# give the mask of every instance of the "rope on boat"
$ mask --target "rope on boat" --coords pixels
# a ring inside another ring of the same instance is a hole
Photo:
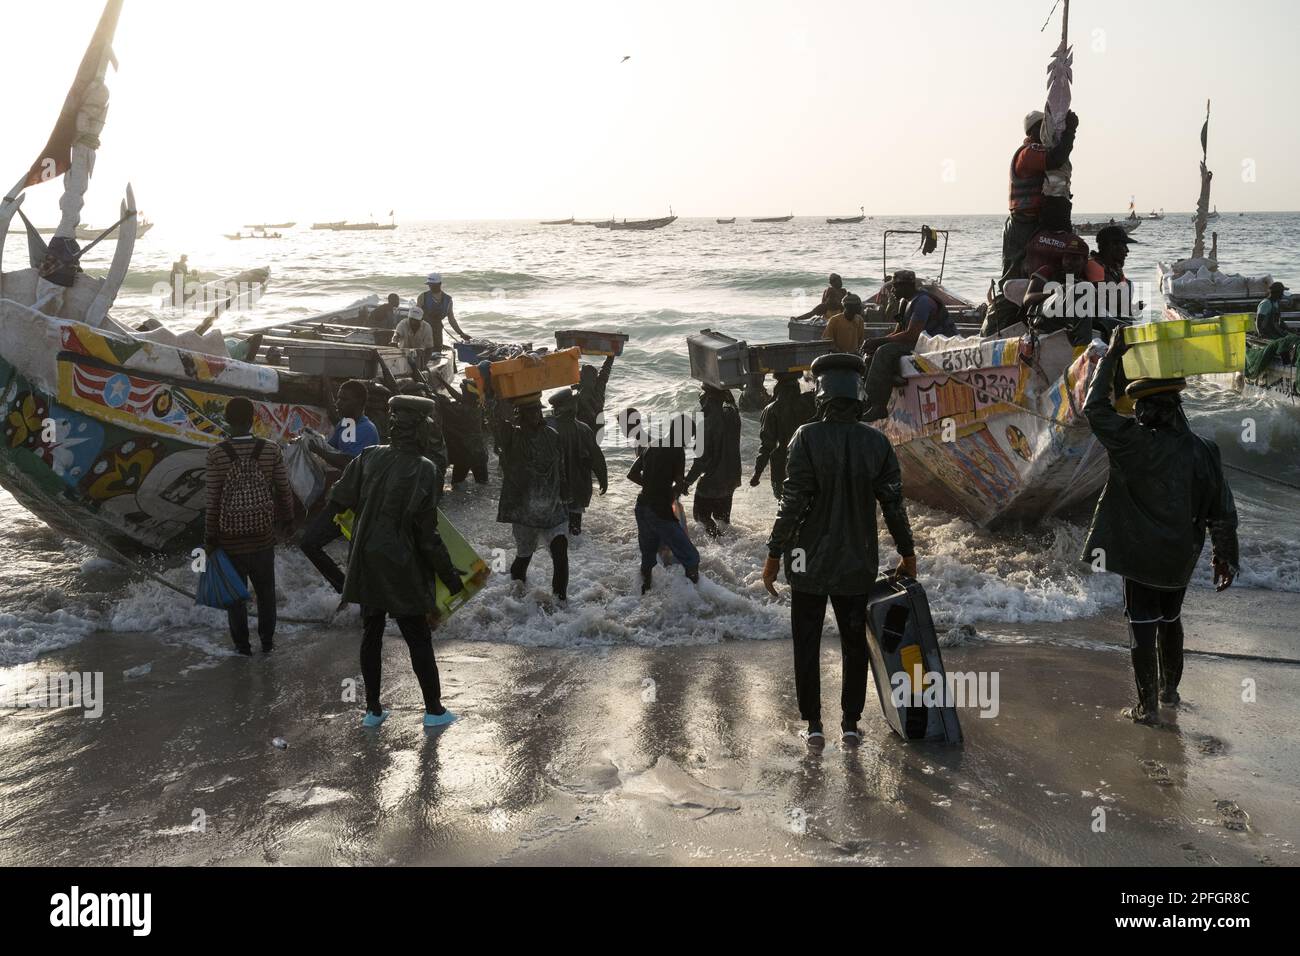
[[[1223,467],[1246,474],[1263,481],[1271,483],[1294,490],[1300,491],[1300,484],[1291,482],[1226,462],[1222,462]]]

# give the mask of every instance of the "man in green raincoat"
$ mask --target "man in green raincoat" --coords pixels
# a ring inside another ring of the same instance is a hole
[[[432,416],[437,408],[433,400],[413,395],[398,395],[389,400],[389,444],[367,448],[350,463],[331,492],[330,502],[338,509],[351,509],[355,515],[342,601],[361,605],[363,632],[360,657],[367,699],[364,727],[376,727],[389,715],[380,702],[382,638],[388,616],[394,617],[406,642],[425,703],[425,727],[449,724],[456,716],[441,705],[439,674],[432,649],[429,616],[436,608],[434,597],[435,575],[453,595],[465,586],[437,531],[437,503],[440,495],[445,458],[439,463],[427,458],[443,445]]]

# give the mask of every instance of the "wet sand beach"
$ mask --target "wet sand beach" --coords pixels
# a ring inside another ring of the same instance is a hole
[[[0,719],[0,756],[6,796],[0,828],[0,862],[7,864],[308,864],[721,864],[1290,865],[1300,833],[1300,745],[1295,738],[1300,667],[1190,654],[1182,687],[1185,704],[1154,729],[1133,726],[1116,715],[1132,696],[1130,667],[1118,613],[1065,624],[994,625],[944,652],[948,671],[997,671],[1000,691],[996,718],[963,710],[964,747],[904,743],[889,732],[870,690],[859,751],[845,751],[834,738],[818,756],[799,739],[787,639],[741,640],[701,646],[552,648],[466,640],[436,640],[446,703],[463,718],[440,733],[426,734],[404,646],[391,627],[385,655],[387,722],[378,732],[360,729],[361,705],[343,701],[346,681],[360,682],[356,627],[286,629],[271,657],[214,656],[193,645],[141,633],[104,634],[3,672],[6,683],[56,671],[104,671],[103,716],[87,720],[79,709],[10,709]],[[1202,588],[1187,601],[1188,648],[1210,651],[1270,644],[1287,625],[1291,596],[1242,588],[1220,600]],[[838,715],[838,642],[829,628],[823,648],[823,699],[828,728]],[[1242,702],[1243,681],[1254,681],[1255,702]],[[122,671],[146,664],[149,673],[125,678]]]

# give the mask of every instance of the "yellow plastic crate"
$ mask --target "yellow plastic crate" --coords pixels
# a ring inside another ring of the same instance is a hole
[[[559,388],[577,383],[580,375],[580,350],[575,347],[540,355],[528,354],[511,359],[491,363],[491,389],[497,396],[508,399],[539,393],[545,390]],[[476,366],[468,366],[464,372],[477,388],[482,386],[482,377]]]
[[[1170,378],[1241,371],[1244,367],[1246,356],[1246,333],[1253,323],[1253,316],[1246,314],[1232,314],[1202,319],[1170,319],[1129,327],[1124,330],[1125,340],[1129,347],[1123,358],[1124,371],[1129,378]]]

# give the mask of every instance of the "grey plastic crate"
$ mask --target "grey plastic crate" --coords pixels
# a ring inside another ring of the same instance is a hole
[[[795,341],[749,345],[747,367],[750,373],[762,372],[767,373],[802,371],[810,368],[814,360],[822,355],[829,354],[834,350],[833,342],[827,340]]]
[[[746,366],[746,342],[706,329],[687,337],[691,376],[698,381],[721,388],[729,388],[743,385],[747,379]]]
[[[377,371],[377,356],[373,349],[335,345],[323,345],[319,346],[294,344],[284,349],[290,371],[328,376],[337,379],[359,378],[368,379],[374,377]]]
[[[808,342],[822,340],[827,325],[823,320],[807,321],[801,321],[789,320],[788,325],[789,340],[796,342]]]

